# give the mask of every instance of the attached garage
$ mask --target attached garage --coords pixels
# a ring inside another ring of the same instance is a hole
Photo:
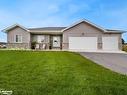
[[[102,37],[102,45],[103,43],[102,48],[104,50],[114,50],[112,51],[116,50],[119,50],[118,45],[118,37]]]
[[[69,49],[72,50],[97,50],[97,37],[69,37]]]
[[[77,51],[83,51],[88,52],[86,51],[92,52],[115,51],[120,51],[122,49],[122,45],[121,38],[122,31],[116,30],[105,29],[88,21],[85,20],[84,22],[84,20],[79,22],[73,25],[68,27],[63,30],[63,45],[62,49],[69,50],[74,51],[72,50]]]

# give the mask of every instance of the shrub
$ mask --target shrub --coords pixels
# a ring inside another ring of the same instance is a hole
[[[122,50],[127,52],[127,44],[124,44],[122,49],[124,49]]]
[[[31,43],[31,49],[35,49],[35,47],[37,43],[38,42],[34,41]]]

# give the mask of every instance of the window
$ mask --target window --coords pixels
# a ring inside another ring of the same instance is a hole
[[[41,43],[45,41],[45,36],[43,35],[38,35],[37,37],[39,38],[37,39],[38,41],[36,42]]]
[[[16,35],[15,40],[15,42],[20,43],[22,42],[22,35]]]

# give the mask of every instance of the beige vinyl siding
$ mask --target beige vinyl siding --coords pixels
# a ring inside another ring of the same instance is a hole
[[[16,40],[16,35],[22,35],[22,43],[30,43],[30,33],[27,31],[19,27],[15,27],[17,28],[11,30],[8,32],[7,33],[7,39],[8,43],[16,43],[15,38]]]

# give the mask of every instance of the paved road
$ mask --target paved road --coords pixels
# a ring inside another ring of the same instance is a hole
[[[103,66],[114,71],[122,74],[126,74],[127,76],[127,54],[117,53],[92,53],[83,52],[79,53],[83,56],[84,56],[89,59],[97,63],[98,64]]]

